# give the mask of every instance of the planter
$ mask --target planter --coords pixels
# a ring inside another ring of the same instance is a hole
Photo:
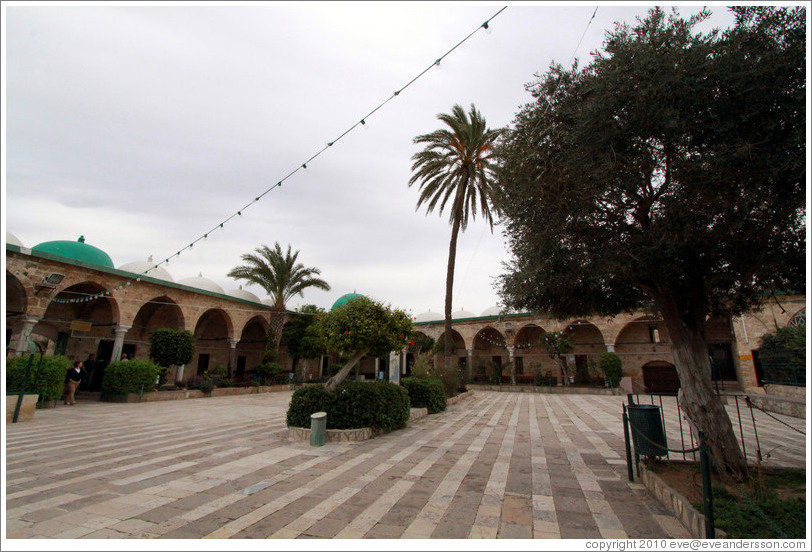
[[[43,409],[54,408],[56,404],[56,400],[43,400],[37,404],[37,408]]]
[[[23,399],[18,413],[17,422],[29,421],[33,419],[39,397],[39,393],[23,393],[22,396]],[[6,423],[12,423],[20,394],[7,394],[6,405]]]

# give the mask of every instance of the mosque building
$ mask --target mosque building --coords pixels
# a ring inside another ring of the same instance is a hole
[[[240,287],[228,291],[201,275],[176,281],[167,270],[147,259],[115,266],[110,256],[82,239],[44,242],[28,248],[14,234],[6,234],[6,356],[25,354],[32,340],[49,354],[62,354],[79,361],[92,353],[105,364],[122,358],[149,358],[150,334],[160,328],[190,331],[196,338],[196,353],[189,364],[170,375],[169,380],[183,380],[214,367],[225,367],[235,379],[249,378],[261,359],[270,323],[271,304]],[[603,377],[596,371],[598,354],[612,351],[621,357],[624,374],[636,391],[673,392],[678,385],[668,333],[659,317],[642,311],[605,318],[559,320],[537,313],[507,313],[495,305],[478,315],[460,308],[452,314],[456,361],[473,383],[492,381],[494,370],[503,367],[504,382],[529,383],[539,371],[552,383],[594,384]],[[805,322],[805,295],[788,295],[767,299],[760,310],[732,319],[711,320],[708,327],[709,354],[715,368],[714,379],[725,388],[749,392],[763,385],[757,355],[760,337],[778,327]],[[279,359],[297,382],[319,380],[338,359],[330,355],[297,363],[287,357],[283,341]],[[429,311],[413,317],[416,334],[436,340],[444,339],[443,313]],[[551,357],[543,345],[542,334],[555,331],[568,336],[575,349],[560,358]],[[371,380],[388,371],[390,359],[363,358],[357,377]],[[417,352],[401,351],[400,376],[406,376]],[[359,295],[353,292],[337,299],[333,308]]]

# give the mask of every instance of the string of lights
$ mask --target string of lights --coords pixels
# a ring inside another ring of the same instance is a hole
[[[134,281],[139,282],[142,275],[148,275],[149,272],[169,263],[171,259],[178,257],[185,251],[192,249],[194,245],[201,241],[206,240],[211,233],[224,228],[225,224],[242,215],[245,211],[258,202],[266,195],[273,190],[281,187],[284,182],[292,177],[299,171],[307,168],[307,164],[313,161],[360,125],[366,125],[366,120],[409,87],[434,67],[439,67],[442,60],[471,38],[474,34],[483,29],[488,30],[491,21],[503,12],[509,6],[504,6],[433,62],[425,69],[381,103],[348,128],[336,138],[331,141],[292,170],[286,175],[247,203],[241,208],[217,224],[187,245],[143,272],[138,276],[114,287],[81,299],[67,299],[53,298],[54,302],[63,303],[86,302],[109,296],[114,292],[120,290],[129,285]]]

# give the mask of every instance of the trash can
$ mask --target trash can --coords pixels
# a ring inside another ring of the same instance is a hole
[[[326,419],[327,415],[326,412],[318,412],[311,415],[311,431],[310,442],[311,446],[322,446],[325,444],[326,436]]]
[[[659,406],[653,405],[628,405],[628,417],[636,454],[642,456],[662,456],[667,455],[667,444]]]

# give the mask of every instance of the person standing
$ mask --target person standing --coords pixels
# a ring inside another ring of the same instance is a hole
[[[75,393],[82,379],[82,361],[75,361],[72,368],[68,369],[65,380],[65,388],[66,388],[64,404],[67,405],[75,405]]]
[[[91,353],[85,361],[84,361],[82,382],[80,384],[80,390],[90,390],[94,370],[96,366],[95,354]]]

